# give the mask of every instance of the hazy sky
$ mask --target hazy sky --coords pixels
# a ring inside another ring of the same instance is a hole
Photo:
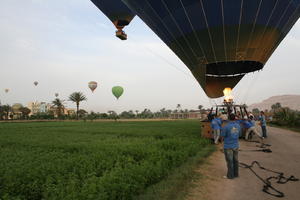
[[[202,89],[190,73],[188,69],[160,39],[137,17],[132,22],[126,29],[128,40],[123,42],[114,36],[115,29],[111,22],[88,0],[0,0],[0,98],[2,103],[21,103],[25,105],[30,101],[40,101],[51,102],[55,97],[54,95],[57,91],[62,99],[67,99],[68,95],[75,91],[82,91],[89,100],[81,105],[84,109],[105,112],[109,110],[141,110],[148,108],[154,111],[164,108],[175,109],[177,104],[181,104],[184,109],[196,109],[199,104],[209,107],[213,104],[221,102],[221,99],[213,100],[208,99]],[[300,23],[299,20],[265,66],[263,71],[249,74],[242,80],[234,90],[234,94],[238,103],[255,103],[274,95],[289,94],[300,94]],[[125,92],[117,102],[111,92],[111,88],[116,85],[124,86]],[[93,95],[87,87],[87,83],[92,80],[96,81],[100,84]],[[33,84],[34,80],[40,82],[36,88]],[[10,92],[6,94],[3,89],[9,88]],[[67,107],[75,107],[71,103],[67,103]]]

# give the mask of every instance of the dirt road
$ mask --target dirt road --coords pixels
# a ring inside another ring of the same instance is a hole
[[[240,168],[240,177],[232,180],[222,178],[226,173],[226,168],[224,156],[221,151],[217,151],[209,158],[207,163],[196,171],[205,177],[194,184],[196,186],[191,189],[187,197],[187,200],[251,200],[263,200],[278,199],[280,198],[274,197],[262,192],[263,184],[249,169]],[[293,175],[298,178],[300,178],[300,133],[296,133],[291,131],[270,127],[268,127],[268,137],[264,142],[273,145],[269,148],[274,152],[270,153],[239,151],[239,161],[248,164],[255,160],[260,162],[263,167],[282,172],[287,176]],[[300,181],[296,182],[289,182],[285,184],[272,183],[273,186],[284,193],[285,197],[280,199],[291,200],[295,200],[300,199]],[[240,143],[240,149],[242,150],[259,149],[256,143],[250,143],[242,141]],[[260,170],[257,166],[254,169],[258,174],[264,178],[274,175],[274,174]]]

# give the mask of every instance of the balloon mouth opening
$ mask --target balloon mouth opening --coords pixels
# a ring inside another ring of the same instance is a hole
[[[116,26],[123,26],[123,27],[128,25],[130,22],[127,20],[117,20],[116,22]]]
[[[234,76],[207,76],[206,78],[205,85],[203,88],[208,97],[213,98],[219,98],[225,95],[223,92],[224,88],[229,88],[233,89],[236,85],[243,77],[245,75],[238,75]]]
[[[232,61],[228,62],[224,62],[212,63],[206,64],[206,76],[217,77],[232,77],[244,75],[248,73],[257,71],[262,69],[264,65],[262,63],[255,61]]]

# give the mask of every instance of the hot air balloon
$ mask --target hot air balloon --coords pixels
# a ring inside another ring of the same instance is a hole
[[[35,80],[34,85],[37,86],[38,84],[37,80],[36,82]]]
[[[6,94],[7,93],[9,92],[9,89],[6,89],[4,90]]]
[[[117,29],[116,34],[116,36],[122,40],[126,40],[127,36],[123,30],[123,28],[129,24],[134,17],[136,15],[120,0],[91,0],[106,16],[110,19]]]
[[[118,99],[119,99],[119,97],[123,94],[124,90],[121,86],[115,86],[112,88],[112,92],[114,96]]]
[[[209,97],[214,98],[223,96],[222,90],[228,87],[233,88],[247,73],[261,70],[274,51],[300,17],[300,0],[150,0],[122,0],[125,4],[137,14],[173,51],[185,64],[190,70],[201,86]]]
[[[59,93],[55,93],[55,97],[58,97],[59,95]]]
[[[93,81],[90,81],[88,84],[88,86],[91,90],[93,93],[94,91],[97,87],[97,82]]]

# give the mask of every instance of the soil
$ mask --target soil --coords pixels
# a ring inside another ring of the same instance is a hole
[[[208,161],[198,169],[195,171],[203,177],[195,182],[193,187],[189,190],[186,200],[239,200],[266,200],[277,199],[277,197],[270,196],[262,191],[263,187],[263,183],[248,169],[240,168],[240,177],[231,180],[223,178],[227,170],[224,155],[221,151],[223,145],[218,145],[219,150],[209,157]],[[248,164],[256,160],[264,167],[276,171],[283,172],[286,177],[293,175],[297,178],[300,178],[300,134],[295,132],[273,127],[267,127],[268,138],[263,141],[265,143],[273,145],[269,147],[273,152],[271,153],[243,151],[243,150],[260,149],[257,144],[244,141],[240,141],[239,161]],[[272,185],[277,189],[285,194],[284,200],[293,200],[300,199],[300,181],[296,182],[289,182],[285,184],[278,184],[272,181]],[[254,167],[254,169],[261,177],[266,178],[273,175],[272,173],[261,170],[257,167]],[[258,140],[254,136],[253,140]]]

